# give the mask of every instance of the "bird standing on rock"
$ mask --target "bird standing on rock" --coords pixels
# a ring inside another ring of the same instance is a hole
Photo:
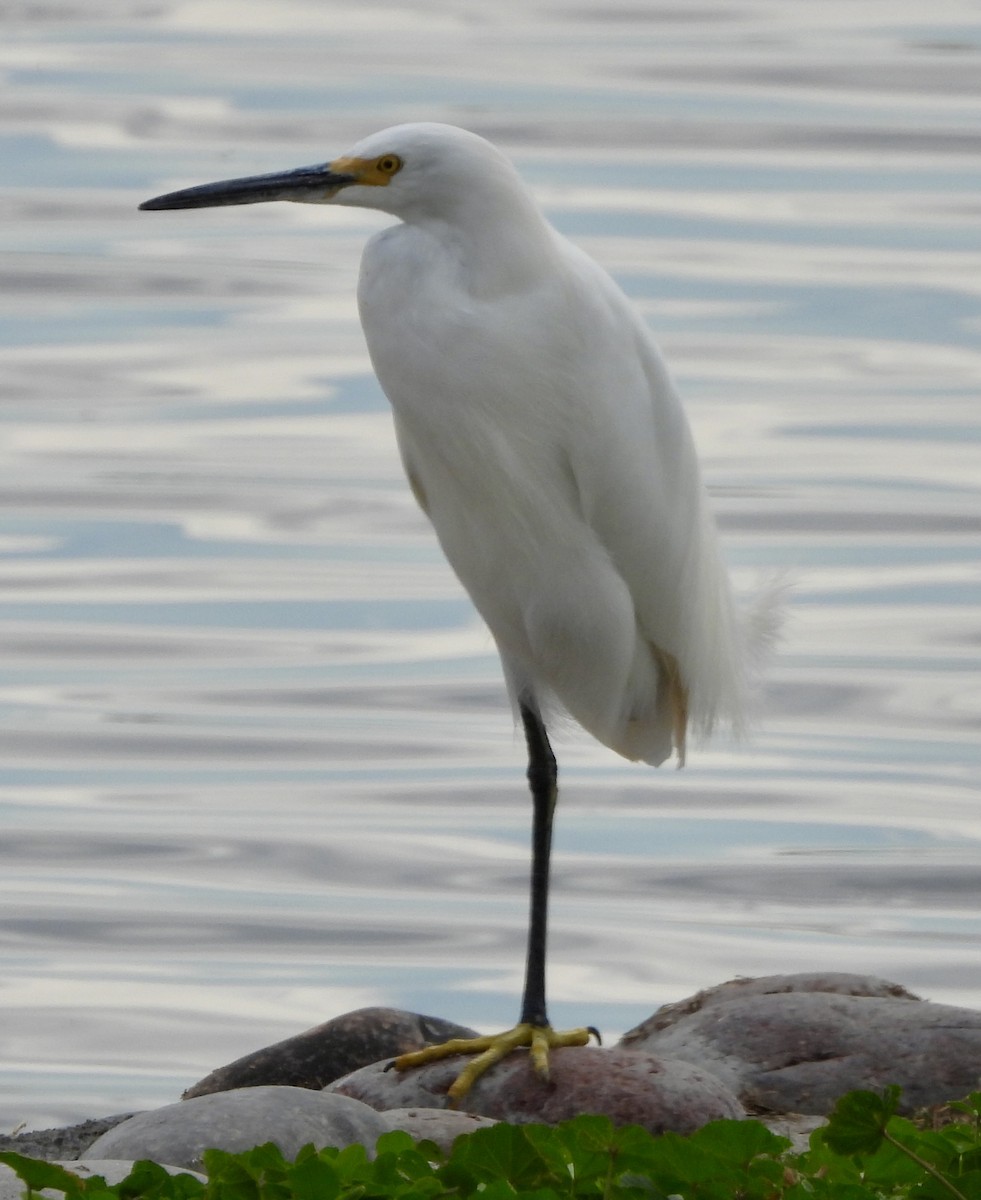
[[[674,754],[683,765],[688,731],[707,735],[720,721],[739,728],[744,705],[746,638],[734,607],[686,416],[656,347],[640,316],[608,274],[550,226],[509,160],[482,137],[449,125],[422,123],[393,127],[362,140],[349,154],[321,165],[189,188],[145,202],[141,209],[180,209],[282,200],[376,208],[399,219],[367,242],[357,296],[373,368],[393,408],[402,460],[414,495],[434,526],[443,550],[495,638],[512,700],[526,735],[533,810],[531,906],[525,986],[519,1024],[508,1033],[428,1048],[395,1061],[398,1071],[454,1052],[476,1054],[449,1091],[457,1102],[482,1072],[516,1046],[528,1046],[538,1073],[547,1078],[550,1047],[585,1044],[592,1030],[553,1031],[546,1012],[545,971],[550,848],[558,772],[545,726],[555,713],[567,712],[598,740],[626,758],[659,765]]]

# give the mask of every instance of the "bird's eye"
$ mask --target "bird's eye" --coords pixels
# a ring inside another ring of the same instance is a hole
[[[402,167],[402,161],[397,155],[385,155],[377,160],[376,164],[376,168],[382,173],[390,176],[396,174]]]

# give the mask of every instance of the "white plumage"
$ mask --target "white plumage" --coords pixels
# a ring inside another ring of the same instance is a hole
[[[387,187],[343,189],[336,202],[372,205],[403,219],[371,239],[364,253],[359,290],[360,312],[374,368],[392,405],[405,468],[453,567],[496,639],[512,695],[533,694],[547,710],[556,702],[599,740],[627,758],[662,763],[675,747],[683,756],[685,716],[703,734],[722,718],[738,724],[742,712],[743,648],[686,418],[657,349],[633,306],[603,269],[549,226],[512,165],[489,142],[454,127],[421,124],[400,127],[371,136],[352,151],[360,160],[395,151],[405,164]]]
[[[375,371],[393,407],[398,441],[410,482],[452,565],[494,635],[528,744],[533,815],[531,908],[525,988],[519,1025],[505,1034],[431,1048],[396,1060],[399,1071],[460,1051],[479,1055],[449,1088],[451,1101],[459,1101],[480,1073],[518,1045],[528,1045],[538,1073],[547,1075],[549,1049],[586,1043],[591,1030],[552,1031],[544,1002],[550,847],[558,774],[545,727],[557,708],[567,712],[596,738],[625,757],[660,764],[675,752],[683,763],[687,730],[706,734],[720,721],[741,725],[747,639],[735,614],[688,424],[663,362],[638,313],[604,270],[550,227],[510,162],[488,142],[461,129],[439,124],[411,124],[365,138],[347,156],[313,167],[195,187],[145,202],[148,209],[192,208],[279,199],[377,208],[400,219],[367,243],[358,291],[361,317]]]

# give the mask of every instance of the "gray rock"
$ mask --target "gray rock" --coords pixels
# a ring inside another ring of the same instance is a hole
[[[476,1036],[475,1031],[442,1019],[384,1007],[369,1007],[347,1013],[292,1037],[252,1053],[214,1071],[184,1092],[184,1099],[233,1089],[266,1085],[286,1085],[320,1090],[327,1084],[363,1066],[454,1038]]]
[[[642,1036],[634,1030],[623,1039],[632,1048],[695,1063],[719,1077],[751,1111],[826,1115],[843,1093],[856,1088],[878,1090],[889,1083],[902,1086],[904,1111],[949,1101],[981,1086],[981,1012],[924,1002],[908,995],[860,995],[806,990],[747,994],[737,991],[713,996],[710,1002]]]
[[[126,1178],[134,1166],[133,1162],[117,1160],[102,1160],[86,1158],[82,1160],[61,1160],[58,1164],[83,1179],[89,1179],[95,1176],[101,1176],[110,1185],[115,1184]],[[0,1163],[0,1200],[21,1200],[24,1192],[24,1184],[11,1168]],[[63,1200],[64,1193],[53,1189],[45,1189],[33,1194],[54,1199]],[[186,1173],[184,1168],[164,1165],[164,1169],[171,1174]],[[196,1172],[190,1172],[204,1183],[206,1177]]]
[[[757,1119],[772,1132],[779,1136],[787,1138],[792,1142],[791,1150],[795,1153],[804,1153],[809,1149],[811,1133],[828,1123],[825,1117],[814,1115],[790,1114],[772,1114],[768,1116],[762,1115]]]
[[[305,1144],[342,1147],[359,1141],[370,1148],[389,1126],[367,1106],[343,1096],[289,1087],[255,1087],[195,1098],[135,1116],[99,1138],[88,1150],[88,1157],[135,1159],[147,1158],[199,1170],[202,1152],[209,1147],[238,1152],[272,1140],[287,1158],[292,1158]]]
[[[780,974],[751,978],[738,978],[699,992],[687,999],[663,1006],[649,1018],[621,1038],[620,1045],[643,1047],[648,1036],[675,1023],[685,1017],[709,1007],[752,995],[809,992],[875,997],[891,997],[914,1000],[920,999],[900,985],[877,977],[837,972],[810,972],[793,974]]]
[[[582,1113],[606,1114],[617,1124],[637,1123],[654,1132],[689,1132],[714,1119],[746,1115],[735,1096],[716,1077],[686,1062],[672,1062],[627,1049],[561,1048],[552,1052],[550,1081],[542,1081],[530,1066],[526,1052],[513,1052],[476,1081],[464,1104],[469,1112],[515,1123],[543,1122],[551,1125]],[[353,1097],[381,1111],[397,1108],[446,1108],[446,1091],[467,1060],[458,1056],[402,1073],[386,1071],[381,1063],[366,1067],[329,1086],[328,1091]]]
[[[496,1124],[495,1120],[472,1113],[443,1109],[421,1108],[388,1109],[380,1114],[392,1130],[403,1130],[416,1140],[428,1139],[448,1153],[457,1137]]]
[[[101,1135],[135,1114],[125,1113],[98,1119],[91,1119],[71,1126],[42,1130],[31,1130],[18,1134],[0,1136],[0,1150],[11,1151],[30,1157],[48,1160],[75,1160],[81,1158],[93,1142]]]

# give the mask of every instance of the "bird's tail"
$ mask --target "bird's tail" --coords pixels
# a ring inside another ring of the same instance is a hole
[[[746,724],[751,727],[759,707],[766,672],[785,625],[789,595],[794,583],[786,571],[780,571],[765,577],[757,590],[741,608],[740,617],[742,630],[746,703]]]
[[[689,733],[695,744],[703,744],[719,728],[725,728],[737,742],[747,738],[757,723],[766,671],[784,623],[787,597],[791,584],[786,575],[782,573],[765,578],[751,597],[739,604],[727,593],[716,614],[720,626],[728,626],[730,634],[717,638],[708,656],[701,647],[696,673],[683,682],[690,688]],[[684,737],[672,739],[678,766],[684,766]],[[643,754],[638,756],[656,764],[664,759]],[[662,672],[662,691],[668,692]]]

